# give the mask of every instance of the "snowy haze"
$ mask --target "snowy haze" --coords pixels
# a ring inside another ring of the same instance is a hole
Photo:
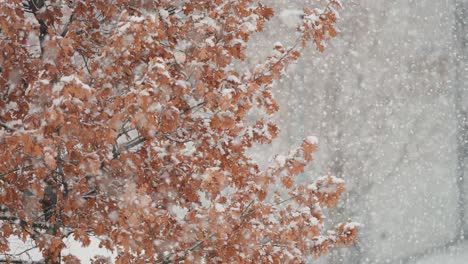
[[[355,247],[335,251],[318,262],[331,264],[346,263],[468,263],[466,199],[465,194],[468,190],[466,178],[468,156],[468,59],[468,1],[400,0],[381,1],[371,0],[343,1],[345,9],[341,11],[339,26],[341,33],[328,46],[323,55],[309,48],[299,62],[288,71],[289,76],[279,84],[275,91],[281,107],[280,114],[276,116],[283,131],[272,146],[262,146],[255,149],[256,157],[266,165],[275,153],[282,153],[295,146],[307,135],[316,135],[320,141],[316,159],[300,180],[305,181],[311,176],[329,173],[346,179],[347,189],[340,204],[332,212],[332,223],[349,217],[363,224],[360,230],[360,241]],[[268,1],[279,13],[262,35],[255,39],[256,45],[252,52],[264,49],[272,42],[280,41],[286,44],[295,38],[290,24],[295,20],[286,15],[296,16],[301,7],[318,1],[273,1]]]
[[[275,160],[275,154],[286,154],[288,150],[299,146],[301,141],[311,135],[318,137],[319,147],[312,164],[298,181],[306,183],[310,178],[329,173],[346,180],[347,188],[338,206],[330,211],[330,224],[343,221],[349,217],[362,224],[358,243],[350,248],[336,250],[314,262],[322,264],[359,264],[396,263],[421,264],[453,264],[468,263],[468,206],[466,195],[468,190],[468,0],[342,0],[345,7],[338,23],[339,35],[329,43],[324,53],[319,53],[312,47],[308,47],[299,61],[288,70],[288,76],[275,86],[274,93],[281,107],[275,118],[281,129],[279,137],[270,146],[256,146],[250,153],[264,167]],[[289,0],[265,0],[266,4],[274,7],[277,15],[266,25],[265,32],[255,35],[250,41],[248,63],[254,63],[267,56],[276,42],[280,42],[285,46],[290,45],[296,37],[294,30],[303,6],[312,7],[325,1]],[[110,256],[110,252],[99,248],[94,239],[92,246],[85,250],[71,240],[64,256],[69,252],[78,255],[84,264],[95,254]],[[39,252],[30,251],[30,259],[39,259]],[[28,245],[16,245],[15,254]]]

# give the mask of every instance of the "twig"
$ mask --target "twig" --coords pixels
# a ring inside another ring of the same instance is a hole
[[[26,169],[28,169],[34,166],[32,165],[27,165],[29,166],[19,167],[6,172],[0,174],[0,179],[1,179],[5,176],[11,173],[21,170]]]
[[[279,205],[292,200],[302,195],[298,194],[293,196],[292,196],[287,199],[284,200],[277,203],[273,204],[274,206]]]
[[[11,132],[15,131],[15,129],[10,127],[11,126],[9,126],[2,122],[0,122],[0,127],[2,127]]]
[[[19,257],[19,256],[28,252],[34,249],[38,248],[38,246],[33,246],[33,247],[26,249],[18,253],[10,254],[4,254],[10,257]]]

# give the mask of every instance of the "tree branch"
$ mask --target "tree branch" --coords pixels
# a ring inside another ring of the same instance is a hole
[[[139,137],[138,137],[126,143],[124,148],[126,149],[124,150],[128,150],[144,142],[145,140],[146,142],[146,138],[141,136]]]
[[[0,122],[0,127],[2,127],[11,132],[15,131],[16,130],[12,128],[5,124],[6,123]]]
[[[13,258],[21,256],[21,255],[26,253],[34,249],[38,248],[38,246],[33,246],[33,247],[26,249],[18,253],[10,254],[3,254],[9,258]],[[3,260],[0,260],[0,264],[1,262]],[[11,260],[10,261],[11,263]]]
[[[65,37],[68,32],[69,29],[69,25],[73,22],[74,18],[74,10],[73,13],[70,15],[69,20],[66,25],[65,25],[63,30],[61,34],[60,35],[61,37]]]
[[[0,221],[6,221],[14,223],[15,222],[19,222],[19,225],[24,228],[28,226],[28,224],[26,221],[22,220],[17,217],[13,216],[0,215]],[[33,222],[32,225],[33,228],[38,229],[46,229],[50,228],[50,225],[46,224],[48,223],[38,222]]]
[[[32,165],[27,165],[29,166],[19,167],[6,172],[0,174],[0,180],[4,178],[3,177],[9,174],[10,173],[11,173],[21,170],[26,169],[28,169],[34,166]]]
[[[42,261],[29,261],[17,260],[13,260],[6,258],[8,259],[0,259],[0,263],[4,263],[21,264],[44,264],[44,262]]]

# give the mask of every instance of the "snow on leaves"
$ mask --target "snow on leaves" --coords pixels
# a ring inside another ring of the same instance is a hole
[[[318,143],[311,136],[287,156],[277,156],[276,165],[262,171],[243,151],[255,143],[269,143],[278,135],[278,127],[268,118],[280,108],[270,92],[276,79],[281,78],[287,66],[300,57],[299,46],[312,42],[323,52],[325,41],[337,35],[334,25],[340,3],[333,0],[323,9],[305,10],[304,24],[298,30],[302,33],[293,47],[274,46],[271,56],[246,71],[238,72],[230,65],[237,60],[243,60],[250,35],[261,30],[274,13],[271,8],[251,0],[229,1],[147,1],[119,0],[117,4],[109,5],[107,1],[68,1],[49,0],[46,5],[25,6],[20,1],[0,2],[0,153],[0,238],[14,236],[33,239],[48,263],[57,263],[61,250],[66,246],[61,239],[71,236],[85,246],[89,245],[91,235],[99,238],[102,246],[118,252],[117,263],[142,262],[162,263],[179,262],[264,262],[268,263],[303,262],[307,256],[318,256],[336,245],[349,245],[357,239],[357,224],[339,223],[334,230],[326,230],[322,207],[334,207],[344,189],[344,182],[331,176],[314,179],[306,185],[298,185],[294,180],[312,160]],[[0,239],[0,251],[8,251],[8,240]],[[77,264],[77,257],[66,255],[61,260]],[[260,115],[255,121],[247,118],[249,111]],[[95,263],[105,263],[104,258],[96,257]]]

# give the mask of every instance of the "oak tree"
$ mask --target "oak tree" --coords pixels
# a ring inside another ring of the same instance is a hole
[[[327,40],[337,35],[334,25],[341,3],[331,0],[324,8],[304,9],[303,23],[298,29],[298,38],[292,47],[274,44],[271,56],[248,68],[237,67],[236,62],[244,60],[250,35],[263,30],[264,23],[274,15],[273,10],[256,0],[202,0],[198,1],[130,0],[63,1],[59,0],[0,0],[0,252],[9,252],[9,237],[32,239],[43,255],[46,263],[79,262],[74,255],[61,256],[65,238],[72,237],[87,247],[91,236],[98,238],[101,246],[118,252],[116,263],[199,263],[202,258],[209,263],[303,263],[309,256],[319,256],[337,245],[349,245],[357,239],[357,225],[351,222],[331,226],[326,220],[323,208],[334,207],[344,189],[344,182],[332,176],[313,178],[305,185],[295,183],[295,176],[303,172],[317,146],[315,138],[309,137],[296,149],[284,156],[278,156],[269,169],[263,170],[244,152],[255,143],[268,144],[278,134],[278,127],[269,119],[279,109],[270,91],[289,65],[299,58],[301,49],[312,43],[322,52]]]

